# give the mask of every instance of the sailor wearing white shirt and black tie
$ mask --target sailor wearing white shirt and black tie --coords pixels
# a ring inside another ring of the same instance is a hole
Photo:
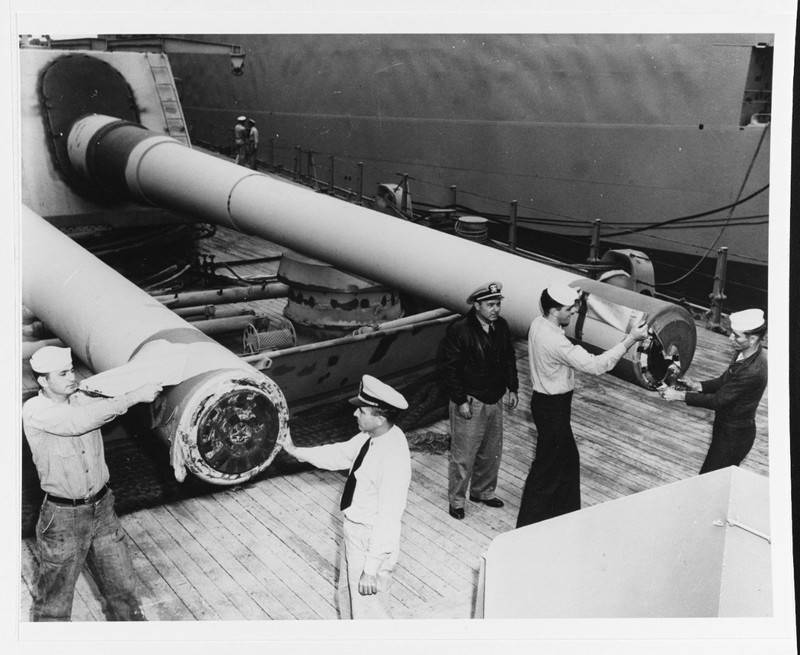
[[[345,442],[305,448],[296,447],[289,436],[284,446],[286,452],[319,468],[330,470],[350,470],[340,504],[343,514],[343,533],[338,590],[340,619],[391,618],[389,589],[392,581],[392,571],[398,559],[402,516],[405,509],[411,477],[410,455],[405,435],[394,423],[397,415],[409,406],[406,400],[398,391],[371,376],[364,374],[358,395],[348,401],[358,407],[354,414],[358,421],[359,434]]]

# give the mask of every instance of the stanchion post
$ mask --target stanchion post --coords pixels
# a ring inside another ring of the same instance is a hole
[[[297,145],[295,148],[295,163],[293,177],[294,181],[299,181],[301,178],[301,165],[302,151],[301,146]]]
[[[517,247],[517,221],[518,203],[516,199],[510,202],[510,214],[509,233],[508,238],[509,242],[509,246],[512,251],[515,251]]]
[[[594,268],[600,262],[599,254],[600,242],[600,237],[601,219],[594,219],[592,227],[592,231],[588,262]],[[591,277],[594,279],[598,278],[596,269],[592,268],[591,273]]]
[[[400,209],[403,215],[410,217],[409,206],[409,186],[408,181],[409,177],[408,174],[402,174],[402,179],[401,188],[403,192],[402,200]]]
[[[360,161],[358,164],[359,190],[358,193],[358,204],[363,206],[364,190],[364,178],[363,174],[364,170],[364,163]]]
[[[718,254],[712,292],[709,297],[711,302],[709,312],[709,326],[712,330],[719,331],[722,329],[721,322],[721,318],[724,301],[727,297],[724,292],[725,287],[728,247],[722,247],[718,250]]]
[[[309,150],[307,154],[307,167],[308,181],[311,187],[318,191],[318,186],[316,176],[314,161],[314,151]]]

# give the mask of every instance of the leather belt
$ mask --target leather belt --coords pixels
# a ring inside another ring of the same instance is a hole
[[[86,498],[76,499],[71,499],[54,496],[48,493],[45,498],[51,502],[62,505],[75,506],[91,505],[102,499],[106,494],[108,490],[108,485],[106,484],[95,494]]]

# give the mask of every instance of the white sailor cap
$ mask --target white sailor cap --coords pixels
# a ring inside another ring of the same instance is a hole
[[[362,378],[357,396],[349,399],[350,404],[360,407],[370,407],[389,408],[403,410],[408,409],[408,403],[404,396],[391,387],[372,376],[364,374]]]
[[[36,373],[45,374],[56,371],[61,371],[72,367],[71,349],[67,347],[46,346],[36,351],[31,357],[30,362],[31,367]]]
[[[502,283],[498,282],[491,282],[478,288],[470,294],[467,300],[468,303],[479,302],[494,299],[502,299],[505,297],[501,294],[502,288]]]
[[[748,332],[762,327],[765,323],[764,312],[760,309],[748,309],[733,313],[730,316],[731,329],[736,332]]]
[[[238,123],[239,122],[243,122],[246,121],[246,116],[242,115],[237,118]]]
[[[562,306],[571,306],[580,298],[580,290],[565,284],[557,284],[547,287],[546,291],[552,300]]]

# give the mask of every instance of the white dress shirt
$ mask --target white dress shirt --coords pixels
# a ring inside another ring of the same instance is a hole
[[[355,473],[356,483],[352,504],[344,512],[345,517],[351,521],[371,526],[372,530],[364,570],[368,575],[375,575],[383,561],[399,549],[402,515],[405,509],[411,477],[410,454],[405,435],[399,427],[394,426],[385,433],[374,438],[359,468]],[[294,454],[297,458],[310,463],[316,467],[329,470],[349,470],[366,440],[370,438],[369,434],[361,432],[348,441],[307,448],[297,448]]]

